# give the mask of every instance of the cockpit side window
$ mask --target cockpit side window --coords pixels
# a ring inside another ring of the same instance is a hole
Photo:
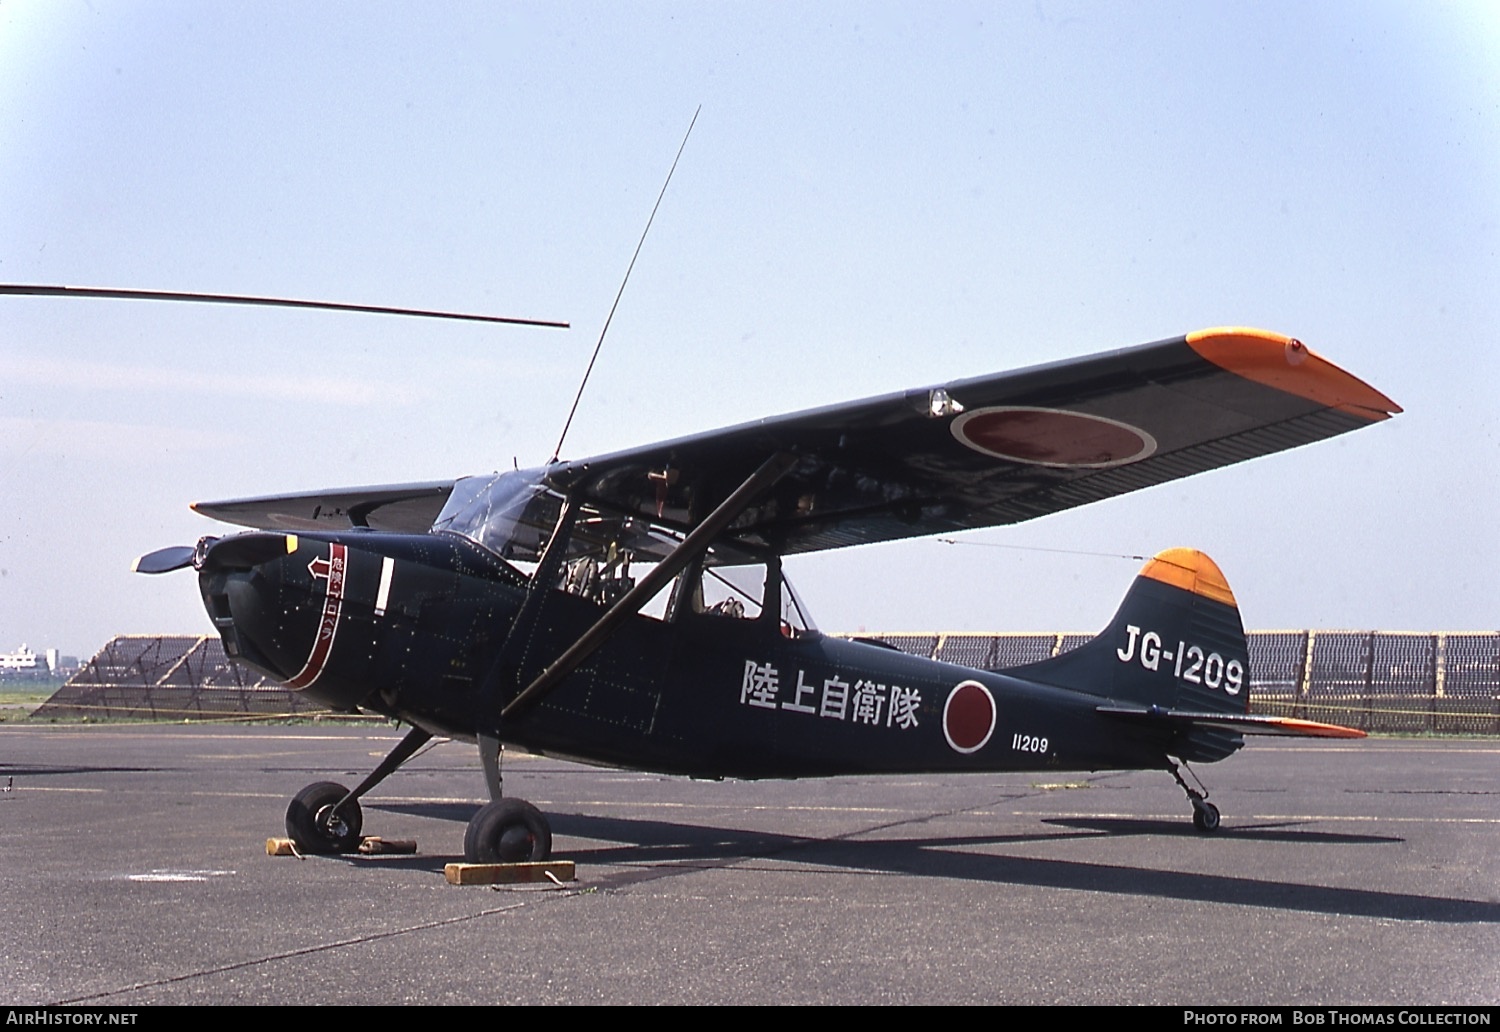
[[[775,623],[787,636],[798,637],[816,633],[806,611],[782,575],[778,556],[732,544],[715,546],[708,555],[693,563],[641,610],[642,615],[671,620],[700,618]],[[460,479],[432,528],[462,535],[519,567],[524,575],[532,575],[564,512],[562,495],[546,484],[546,469],[538,468]],[[584,502],[574,511],[565,555],[551,587],[607,607],[618,601],[654,566],[681,544],[683,533],[635,515],[608,511]]]
[[[687,614],[752,621],[760,619],[765,610],[768,584],[767,567],[763,564],[729,566],[709,566],[692,570],[697,576],[685,598]]]
[[[819,633],[808,611],[790,582],[783,575],[781,579],[780,602],[780,625],[782,633],[786,636],[794,639],[816,637]]]
[[[763,623],[776,628],[786,637],[798,638],[816,635],[817,631],[792,587],[784,578],[778,557],[771,556],[763,561],[719,565],[711,561],[692,565],[679,577],[667,615],[668,620],[727,619]]]
[[[565,563],[558,587],[565,592],[588,599],[602,606],[613,605],[636,585],[639,575],[644,572],[631,551],[612,544],[601,550],[591,550]],[[649,616],[652,607],[648,603],[647,610]]]

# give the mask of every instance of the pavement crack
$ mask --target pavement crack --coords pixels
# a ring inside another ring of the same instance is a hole
[[[301,947],[249,959],[136,983],[124,987],[53,1001],[46,1006],[69,1006],[153,988],[177,984],[203,977],[251,968],[278,961],[317,954],[467,922],[522,908],[532,901],[528,900],[482,910],[474,913],[345,938],[331,942]]]
[[[1433,789],[1394,789],[1352,788],[1343,790],[1347,794],[1396,795],[1419,795],[1490,796],[1500,794],[1491,790]]]

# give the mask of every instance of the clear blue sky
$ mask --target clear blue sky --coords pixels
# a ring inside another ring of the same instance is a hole
[[[474,327],[373,317],[117,302],[0,298],[0,650],[25,642],[88,655],[114,632],[208,631],[191,576],[132,576],[134,556],[222,529],[186,509],[192,500],[453,476],[545,461],[653,199],[696,105],[704,110],[626,295],[565,452],[575,457],[806,407],[1153,340],[1212,325],[1249,324],[1295,335],[1398,400],[1407,414],[1351,436],[968,540],[1120,554],[1200,546],[1224,567],[1250,627],[1500,628],[1500,424],[1495,393],[1500,374],[1500,8],[1491,3],[588,4],[257,4],[6,0],[0,17],[0,280],[283,295],[569,319],[571,332]],[[1135,562],[921,541],[795,558],[788,568],[824,629],[1093,629],[1105,622],[1134,573]]]

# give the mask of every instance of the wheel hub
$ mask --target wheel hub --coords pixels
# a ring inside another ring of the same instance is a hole
[[[340,840],[349,833],[349,827],[347,823],[336,811],[336,804],[332,804],[319,809],[316,815],[316,824],[333,840]]]
[[[522,862],[530,859],[536,837],[524,825],[506,828],[500,837],[497,850],[503,862]]]

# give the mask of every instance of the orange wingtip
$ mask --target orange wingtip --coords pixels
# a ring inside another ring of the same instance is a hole
[[[1294,734],[1314,737],[1356,739],[1367,737],[1366,732],[1354,728],[1292,718],[1270,718],[1270,722]]]
[[[1214,561],[1201,551],[1185,548],[1172,548],[1159,553],[1142,568],[1140,575],[1237,608],[1237,604],[1225,577]]]
[[[1249,380],[1373,421],[1382,420],[1402,411],[1401,407],[1373,387],[1313,352],[1296,339],[1267,331],[1243,327],[1220,327],[1198,331],[1187,336],[1186,341],[1200,357]]]

